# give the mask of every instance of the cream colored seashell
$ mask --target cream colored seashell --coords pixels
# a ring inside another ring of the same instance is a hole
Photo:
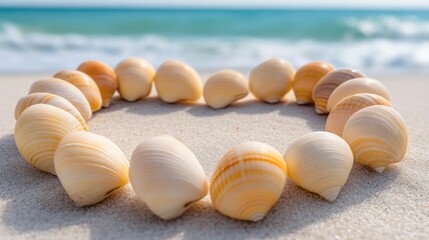
[[[129,173],[130,177],[130,182],[137,195],[148,207],[152,212],[161,218],[166,220],[175,218],[179,216],[193,203],[203,198],[208,192],[208,184],[206,176],[202,167],[192,152],[183,144],[171,136],[165,135],[161,135],[148,139],[137,146],[132,155]]]
[[[169,103],[173,103],[183,101],[197,101],[202,95],[202,85],[198,73],[190,66],[184,63],[178,61],[170,60],[163,63],[158,69],[155,76],[155,85],[158,95],[162,101]]]
[[[234,102],[247,96],[249,92],[248,87],[248,81],[244,78],[242,74],[234,70],[224,70],[216,73],[207,80],[204,86],[203,91],[204,98],[207,104],[211,107],[217,109],[226,107]]]
[[[30,88],[29,93],[45,92],[57,95],[62,97],[66,99],[75,106],[78,111],[79,111],[86,122],[89,121],[92,115],[91,107],[85,97],[79,89],[70,83],[60,79],[56,78],[47,78],[45,79],[39,80],[33,83]]]
[[[295,94],[297,100],[297,104],[308,104],[313,103],[312,94],[314,88],[319,80],[334,70],[334,67],[327,63],[319,61],[320,62],[312,62],[307,64],[303,66],[297,71],[293,81],[293,90]]]
[[[390,94],[386,87],[380,82],[374,79],[368,78],[355,78],[344,83],[337,87],[332,93],[328,100],[326,109],[329,113],[333,107],[340,101],[346,97],[359,93],[370,93],[378,95],[384,98],[390,102]]]
[[[17,148],[24,159],[26,159],[29,164],[40,170],[55,174],[54,161],[54,154],[61,139],[69,133],[76,131],[83,131],[86,129],[86,125],[82,125],[76,118],[69,113],[57,107],[45,104],[37,104],[29,107],[23,111],[16,123],[14,135]]]
[[[250,90],[255,97],[263,101],[270,103],[276,103],[280,102],[285,95],[291,90],[292,86],[292,82],[295,75],[296,70],[291,64],[286,61],[279,59],[275,58],[264,62],[252,70],[249,79],[249,86]]]
[[[128,101],[135,101],[139,99],[147,97],[151,92],[153,80],[155,75],[155,70],[151,64],[147,61],[143,59],[135,57],[131,57],[122,61],[116,66],[115,71],[117,79],[119,85],[118,90],[122,98]]]
[[[221,213],[232,218],[256,222],[263,219],[280,197],[285,186],[286,176],[286,165],[280,153],[272,147],[266,144],[258,142],[247,142],[238,145],[229,150],[223,157],[217,166],[211,180],[210,193],[213,205]]]
[[[313,90],[313,100],[315,104],[315,109],[318,114],[327,114],[328,112],[326,108],[328,100],[332,93],[338,86],[347,81],[356,78],[364,77],[366,76],[362,73],[352,69],[339,69],[341,70],[336,70],[328,74],[319,81],[316,85]]]
[[[101,62],[92,60],[84,62],[78,66],[77,70],[85,73],[91,77],[96,83],[100,91],[102,99],[102,106],[106,108],[110,106],[111,99],[118,87],[118,85],[114,71],[108,66]]]
[[[79,111],[66,99],[57,95],[43,92],[44,93],[33,93],[26,96],[20,99],[17,104],[15,110],[15,119],[18,120],[22,112],[29,107],[36,104],[46,104],[57,107],[69,113],[75,117],[82,125],[87,131],[86,123]]]
[[[405,122],[401,115],[391,107],[377,105],[364,108],[352,115],[346,123],[343,133],[343,138],[350,146],[353,152],[355,160],[362,164],[370,167],[380,173],[383,172],[386,166],[401,161],[406,155],[408,144],[408,133]]]
[[[102,100],[99,88],[95,82],[90,76],[85,73],[79,71],[71,70],[61,70],[52,77],[61,79],[66,81],[72,84],[78,88],[84,95],[90,105],[92,112],[96,112],[101,108],[102,104]]]
[[[390,102],[378,95],[367,93],[358,93],[345,98],[338,102],[335,106],[331,111],[327,119],[325,127],[325,131],[333,133],[341,137],[343,132],[344,126],[349,118],[356,112],[366,107],[374,105],[378,105],[391,106]]]
[[[346,182],[350,173],[353,163],[353,154],[347,143],[337,135],[327,132],[318,131],[310,133],[300,137],[291,144],[284,156],[288,169],[288,176],[297,185],[307,190],[318,194],[329,201],[332,201],[336,199],[341,189]]]
[[[107,138],[93,133],[80,131],[71,133],[63,137],[59,144],[54,157],[55,170],[62,185],[75,204],[80,207],[96,204],[104,199],[116,190],[124,186],[128,183],[128,175],[129,163],[120,148]]]

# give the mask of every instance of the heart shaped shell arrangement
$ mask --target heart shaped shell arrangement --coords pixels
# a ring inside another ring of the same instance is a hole
[[[114,70],[100,61],[85,61],[75,70],[61,70],[52,77],[33,82],[28,95],[19,100],[15,109],[15,141],[19,152],[30,165],[42,171],[57,175],[68,196],[79,207],[89,206],[102,201],[118,189],[130,183],[138,198],[157,216],[166,220],[179,217],[196,202],[204,198],[210,193],[211,202],[217,211],[233,219],[249,221],[259,221],[264,219],[280,198],[285,187],[287,178],[300,187],[316,194],[329,201],[335,201],[346,184],[354,160],[381,173],[389,166],[404,159],[408,146],[408,134],[405,120],[392,106],[387,88],[379,81],[365,77],[364,73],[351,69],[337,69],[325,62],[312,62],[296,70],[290,63],[281,59],[271,59],[257,66],[251,73],[249,79],[234,70],[222,70],[209,77],[203,86],[197,72],[190,66],[180,61],[170,60],[163,63],[156,71],[148,61],[133,56],[120,62]],[[91,119],[92,113],[110,105],[116,90],[125,101],[134,101],[148,97],[151,93],[153,83],[160,99],[167,103],[196,102],[203,96],[207,105],[214,109],[226,108],[252,93],[257,99],[271,104],[280,102],[293,89],[297,104],[314,104],[317,114],[328,114],[324,131],[310,133],[300,137],[290,144],[283,156],[271,146],[260,142],[246,142],[232,147],[219,161],[209,181],[195,154],[183,143],[169,135],[161,135],[146,139],[134,149],[130,163],[120,148],[107,138],[88,132],[87,122]]]

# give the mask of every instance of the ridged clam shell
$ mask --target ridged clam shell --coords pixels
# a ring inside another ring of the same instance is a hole
[[[92,112],[98,111],[102,105],[102,100],[99,88],[93,79],[88,75],[82,72],[73,70],[61,70],[52,77],[61,79],[66,81],[72,84],[78,88],[84,95],[90,105]]]
[[[249,86],[250,90],[255,97],[262,101],[270,103],[276,103],[280,102],[285,95],[291,90],[292,86],[292,82],[295,75],[296,70],[291,64],[286,61],[277,58],[273,58],[264,62],[253,69],[250,75],[249,80]]]
[[[170,60],[163,63],[158,69],[155,76],[155,85],[158,95],[162,101],[169,103],[173,103],[183,101],[197,101],[202,95],[202,85],[198,73],[190,66],[184,63],[178,61]]]
[[[337,87],[332,93],[328,100],[326,109],[329,113],[335,105],[340,101],[346,97],[359,93],[370,93],[378,95],[384,98],[390,102],[390,94],[387,88],[380,82],[374,79],[368,78],[355,78],[344,83]]]
[[[181,215],[192,203],[197,201],[207,195],[208,191],[208,184],[206,176],[202,167],[192,152],[183,144],[171,136],[165,135],[161,135],[146,140],[136,147],[132,155],[130,168],[129,172],[131,184],[138,197],[142,200],[153,213],[163,219],[172,219]]]
[[[118,85],[114,71],[107,65],[102,62],[93,60],[84,62],[78,66],[77,70],[85,73],[91,77],[96,83],[100,91],[102,99],[102,106],[106,108],[110,106],[111,99],[118,87]]]
[[[81,123],[73,116],[69,113],[57,107],[45,104],[37,104],[29,107],[23,111],[16,123],[14,135],[17,148],[24,159],[26,159],[29,164],[40,170],[55,174],[54,161],[54,154],[61,139],[69,133],[76,131],[84,131],[87,127]]]
[[[339,69],[341,70],[336,70],[328,74],[319,81],[316,85],[313,90],[313,100],[315,104],[315,109],[318,114],[327,114],[328,112],[326,108],[328,100],[331,94],[338,86],[347,81],[352,79],[357,78],[365,77],[366,76],[362,73],[352,69]]]
[[[211,179],[211,185],[210,192],[213,205],[221,213],[232,218],[250,221],[258,221],[263,219],[280,197],[285,186],[286,174],[286,165],[281,154],[274,148],[266,144],[258,142],[247,142],[235,146],[226,153],[218,164]]]
[[[62,97],[66,99],[75,106],[78,111],[79,111],[86,122],[89,121],[92,115],[91,107],[85,97],[79,89],[70,83],[60,79],[56,78],[48,78],[46,79],[38,80],[31,85],[29,92],[29,94],[33,93],[44,92],[54,94]]]
[[[334,70],[334,67],[329,64],[325,62],[317,61],[319,62],[313,62],[306,64],[300,68],[297,71],[293,81],[293,89],[297,100],[297,104],[308,104],[313,103],[312,93],[314,88],[319,80]]]
[[[289,147],[284,156],[288,169],[288,176],[297,185],[307,190],[318,194],[327,200],[332,201],[336,199],[341,189],[346,182],[350,173],[353,163],[353,154],[347,143],[337,135],[327,132],[320,131],[307,134],[295,140]]]
[[[401,161],[406,155],[408,144],[408,133],[405,122],[401,115],[391,107],[377,105],[364,108],[352,115],[346,123],[343,133],[343,137],[350,146],[353,152],[356,161],[372,168],[378,172],[383,172],[386,166]]]
[[[211,107],[217,109],[226,107],[234,102],[247,96],[249,92],[248,87],[248,81],[244,78],[242,74],[234,70],[224,70],[216,73],[207,80],[204,86],[203,91],[204,98],[207,104]]]
[[[135,101],[139,99],[147,97],[150,94],[155,74],[155,70],[151,64],[147,61],[141,58],[134,57],[130,57],[125,59],[118,64],[115,69],[117,80],[119,85],[118,90],[122,98],[128,101]]]
[[[344,126],[349,118],[356,112],[363,108],[368,107],[374,105],[378,105],[391,106],[390,102],[378,95],[367,93],[358,93],[345,98],[338,102],[335,106],[331,111],[327,119],[325,127],[325,131],[333,133],[341,137],[343,133]]]
[[[80,131],[67,134],[60,142],[54,157],[55,170],[62,185],[75,204],[80,207],[96,204],[104,199],[120,187],[125,186],[128,182],[128,177],[129,163],[120,148],[107,138],[93,133]]]
[[[20,99],[17,104],[15,108],[15,119],[18,120],[22,112],[29,107],[36,104],[46,104],[57,107],[69,113],[75,117],[82,125],[87,131],[86,123],[79,111],[66,99],[57,95],[43,92],[44,93],[33,93],[26,96]]]

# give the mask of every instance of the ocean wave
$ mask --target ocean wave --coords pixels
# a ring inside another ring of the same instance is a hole
[[[266,59],[273,57],[280,57],[288,60],[297,67],[307,62],[317,60],[324,60],[333,64],[337,67],[351,67],[370,72],[379,72],[392,71],[399,72],[420,71],[427,71],[429,64],[429,42],[422,41],[418,42],[412,39],[392,39],[381,36],[374,38],[359,40],[339,41],[291,40],[250,37],[172,37],[150,34],[138,36],[110,36],[106,35],[90,36],[75,34],[50,34],[39,32],[26,32],[13,23],[7,23],[0,26],[0,55],[4,58],[0,63],[0,72],[53,72],[63,68],[75,69],[80,62],[90,59],[101,59],[113,67],[122,59],[129,56],[139,56],[147,59],[157,66],[167,59],[177,59],[185,61],[202,71],[213,71],[225,68],[233,68],[247,71]],[[371,31],[365,30],[369,35]]]

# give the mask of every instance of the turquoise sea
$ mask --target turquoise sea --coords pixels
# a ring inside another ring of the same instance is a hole
[[[0,8],[0,72],[39,72],[54,71],[64,68],[75,68],[81,61],[89,59],[100,59],[113,66],[126,56],[138,56],[148,59],[156,66],[168,59],[177,59],[185,61],[199,69],[211,71],[226,68],[248,70],[267,58],[280,57],[288,60],[297,67],[309,61],[324,60],[332,63],[337,67],[352,67],[368,72],[429,72],[429,11],[393,10],[387,11],[373,10],[248,10],[206,9],[91,9],[67,8]]]

